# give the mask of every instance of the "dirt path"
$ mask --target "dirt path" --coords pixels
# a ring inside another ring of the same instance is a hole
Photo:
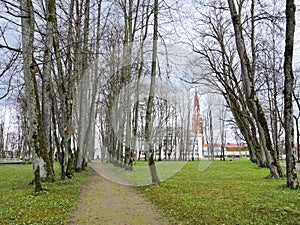
[[[85,184],[84,184],[80,198],[77,207],[74,211],[68,224],[71,225],[91,224],[112,225],[161,225],[168,224],[161,216],[158,212],[153,209],[148,202],[143,199],[132,187],[109,181],[101,176],[96,172],[98,166],[92,168],[95,168]]]

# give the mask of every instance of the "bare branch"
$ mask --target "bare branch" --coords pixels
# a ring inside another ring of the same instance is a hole
[[[22,53],[22,50],[12,47],[8,46],[9,45],[4,45],[0,44],[0,49],[3,48],[8,49],[8,50],[20,53]]]

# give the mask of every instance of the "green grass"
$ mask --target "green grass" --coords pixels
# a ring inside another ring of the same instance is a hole
[[[72,211],[75,207],[80,194],[82,183],[86,180],[89,170],[85,171],[81,173],[77,173],[73,179],[60,180],[59,178],[53,183],[43,183],[43,187],[48,190],[37,194],[34,193],[34,187],[29,184],[33,177],[32,169],[32,165],[0,165],[0,225],[8,224],[12,225],[23,224],[65,224],[69,219]],[[55,172],[59,175],[57,167]]]
[[[106,166],[111,170],[112,170],[117,177],[122,179],[123,180],[127,183],[133,186],[137,186],[148,185],[152,183],[148,165],[147,162],[143,161],[137,161],[133,168],[133,171],[129,171],[124,169],[124,168],[117,167],[112,164],[108,163]],[[183,167],[186,163],[186,161],[158,161],[154,164],[156,165],[157,172],[161,181],[163,181],[171,177],[183,168]],[[113,177],[109,177],[105,176],[108,178],[114,181]]]
[[[19,159],[0,159],[0,163],[4,163],[17,162],[21,162],[21,160]]]
[[[285,179],[265,179],[269,173],[268,169],[262,169],[245,160],[222,161],[215,161],[211,164],[200,164],[205,162],[189,162],[177,173],[167,180],[157,185],[142,186],[137,189],[157,207],[172,224],[248,224],[288,224],[295,225],[300,223],[300,192],[287,189]],[[82,183],[86,180],[89,171],[77,174],[74,179],[58,180],[54,183],[42,183],[48,191],[38,194],[34,194],[34,187],[28,184],[32,179],[32,165],[0,165],[0,225],[13,224],[63,224],[68,221],[71,213],[77,203]],[[142,163],[137,163],[136,167],[145,165]],[[166,163],[161,163],[161,166],[167,165]]]
[[[143,186],[138,188],[142,195],[151,201],[163,214],[173,224],[254,224],[300,224],[300,192],[289,190],[286,186],[286,181],[284,178],[280,179],[265,179],[269,173],[268,169],[258,168],[256,165],[244,160],[237,160],[235,161],[215,161],[204,170],[200,169],[199,162],[190,162],[179,172],[168,180],[157,185]]]

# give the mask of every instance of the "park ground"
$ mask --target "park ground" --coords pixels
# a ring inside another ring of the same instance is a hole
[[[87,181],[84,185],[82,191],[78,204],[71,217],[69,225],[85,224],[90,225],[88,224],[123,225],[144,225],[148,224],[159,225],[167,224],[167,222],[145,199],[141,197],[133,187],[119,184],[108,180],[99,175],[97,172],[93,171]]]
[[[300,224],[300,192],[290,190],[285,186],[286,178],[276,179],[267,179],[268,169],[258,167],[247,160],[235,160],[226,162],[216,161],[206,166],[201,165],[201,161],[188,162],[181,170],[168,179],[156,185],[130,186],[111,181],[102,177],[97,171],[97,166],[89,170],[77,175],[73,180],[57,181],[53,184],[46,184],[46,192],[37,195],[33,194],[33,187],[26,184],[31,176],[31,166],[23,165],[15,166],[1,165],[0,188],[0,224],[103,224],[201,224],[286,224],[295,225]],[[21,171],[23,176],[19,177]]]

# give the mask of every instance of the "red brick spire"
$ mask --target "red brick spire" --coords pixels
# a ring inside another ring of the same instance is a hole
[[[203,134],[203,129],[202,118],[200,112],[200,106],[198,96],[196,91],[195,90],[194,103],[194,110],[192,120],[192,132],[194,133]]]

